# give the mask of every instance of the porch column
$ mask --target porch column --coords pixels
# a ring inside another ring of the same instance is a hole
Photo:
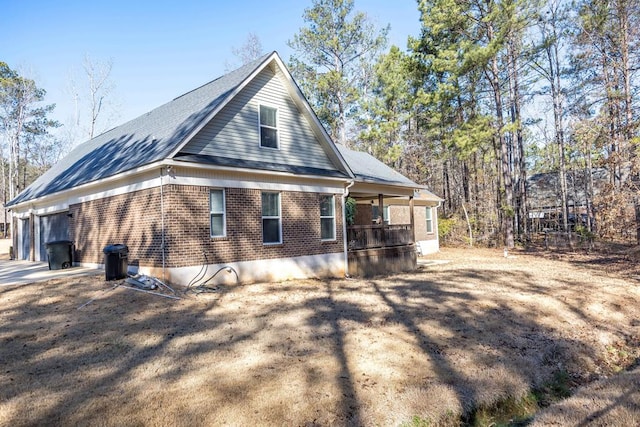
[[[410,214],[410,221],[412,241],[414,243],[416,242],[415,233],[415,229],[414,208],[414,200],[413,196],[410,196],[409,200]]]
[[[381,219],[380,223],[381,229],[380,227],[382,243],[383,241],[386,246],[386,234],[385,230],[386,228],[384,220],[384,198],[383,194],[379,194],[378,197],[378,210],[380,218]]]
[[[18,222],[19,220],[17,216],[15,216],[12,211],[11,218],[11,237],[12,241],[13,255],[12,259],[16,259],[15,260],[19,259],[18,256],[18,236],[17,238]]]

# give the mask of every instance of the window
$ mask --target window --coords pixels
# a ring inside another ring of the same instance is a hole
[[[263,241],[264,244],[277,244],[282,242],[280,205],[280,193],[274,193],[262,192],[262,219]]]
[[[224,190],[220,189],[210,190],[210,233],[211,237],[226,237],[226,226],[225,203]]]
[[[382,221],[383,219],[384,224],[389,225],[390,221],[389,220],[389,205],[384,205],[383,208]],[[378,205],[372,205],[372,222],[374,223],[378,223],[379,212],[379,208]]]
[[[430,207],[426,207],[426,229],[427,233],[433,233],[433,225],[432,212],[432,208]]]
[[[277,108],[260,105],[259,108],[260,136],[260,146],[268,148],[278,148]]]
[[[320,196],[320,211],[321,233],[321,240],[336,240],[335,217],[335,197],[331,195],[329,196]]]

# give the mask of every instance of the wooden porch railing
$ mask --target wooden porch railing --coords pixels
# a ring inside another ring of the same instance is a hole
[[[347,227],[348,249],[349,251],[364,249],[380,248],[406,245],[413,244],[413,231],[411,225],[355,225]]]

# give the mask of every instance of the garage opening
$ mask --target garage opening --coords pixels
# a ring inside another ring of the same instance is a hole
[[[39,230],[40,234],[39,245],[39,249],[40,261],[47,261],[46,243],[54,241],[69,240],[69,220],[68,211],[40,217],[40,225]]]
[[[20,219],[20,231],[19,236],[21,237],[21,241],[19,243],[19,248],[18,259],[23,260],[29,260],[30,252],[30,221],[27,217],[26,219]]]

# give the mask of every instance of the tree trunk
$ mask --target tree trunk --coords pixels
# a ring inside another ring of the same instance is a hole
[[[634,136],[635,128],[633,118],[632,92],[631,83],[631,71],[629,46],[630,42],[629,13],[627,1],[619,0],[618,7],[618,15],[620,31],[621,67],[624,89],[624,103],[625,121],[624,125],[625,145],[624,154],[627,166],[630,169],[628,178],[632,181],[630,185],[634,194],[637,190],[634,187],[634,180],[636,185],[640,180],[640,173],[635,166],[635,159],[636,155],[633,151],[631,142]],[[632,200],[634,205],[636,229],[636,243],[640,245],[640,199],[634,195]]]
[[[563,114],[562,91],[560,69],[560,61],[557,42],[554,42],[546,48],[549,70],[548,78],[550,85],[552,98],[554,121],[555,140],[558,147],[558,164],[559,168],[558,173],[561,201],[562,228],[564,232],[569,232],[568,213],[568,204],[566,174],[566,161],[564,135]],[[552,29],[552,37],[557,41],[556,27],[556,23],[554,18]]]
[[[501,207],[502,215],[502,225],[504,241],[504,246],[509,249],[514,248],[513,205],[513,198],[512,175],[508,144],[503,133],[504,124],[502,96],[499,79],[499,66],[497,57],[493,57],[491,64],[491,69],[489,77],[491,84],[495,104],[496,116],[495,131],[500,149],[500,159],[504,199]]]
[[[527,235],[526,181],[526,156],[523,133],[521,111],[522,97],[520,92],[519,81],[518,62],[519,44],[514,35],[512,35],[509,45],[509,75],[511,99],[511,120],[515,130],[515,136],[516,146],[514,147],[516,172],[516,182],[517,216],[519,225],[516,230],[520,234]]]

